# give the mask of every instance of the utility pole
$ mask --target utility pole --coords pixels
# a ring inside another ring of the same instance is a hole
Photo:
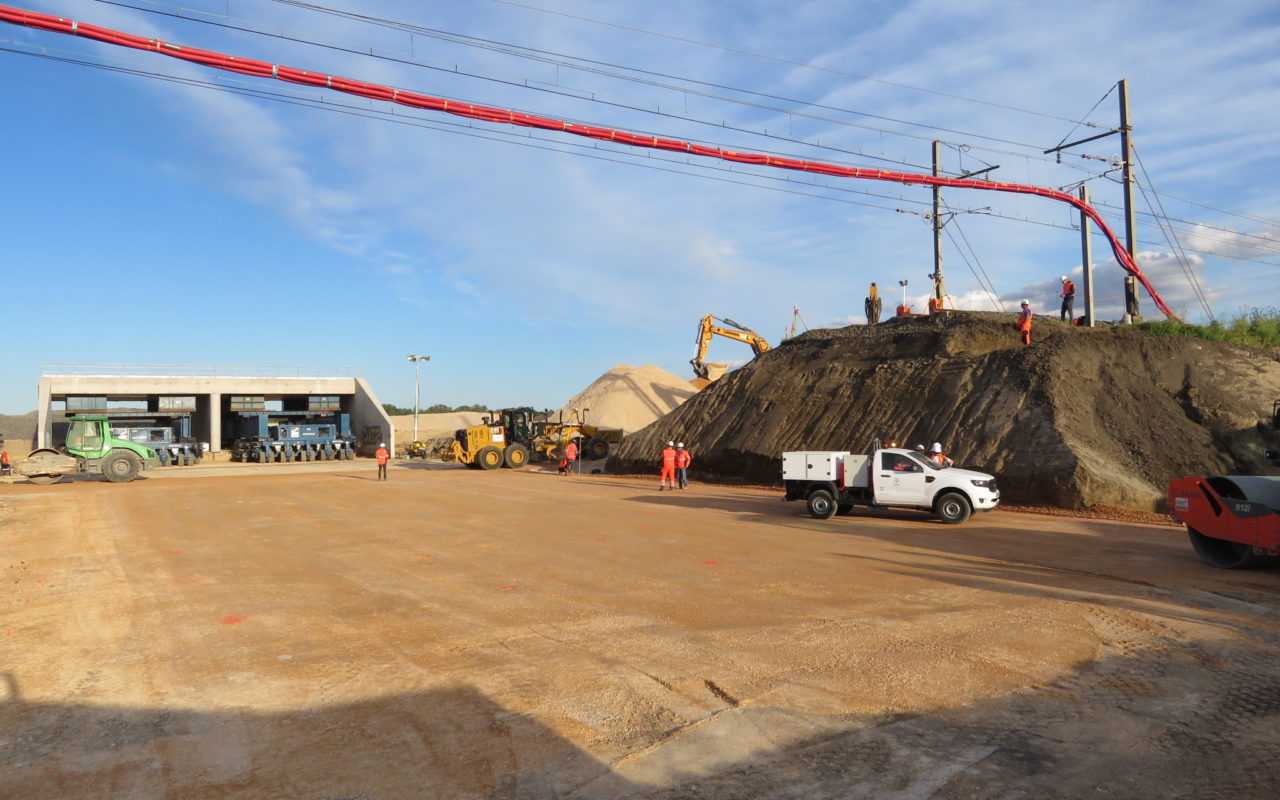
[[[1090,231],[1090,218],[1081,210],[1080,217],[1083,275],[1084,312],[1085,324],[1089,327],[1094,327],[1094,303]],[[1089,202],[1089,192],[1087,186],[1080,186],[1079,191],[1079,198],[1087,206]]]
[[[943,277],[943,242],[942,238],[945,222],[943,218],[941,187],[935,184],[932,188],[932,213],[931,217],[933,232],[934,254],[934,272],[929,276],[934,282],[933,298],[930,302],[929,312],[941,311],[946,293]],[[932,147],[932,175],[936,177],[941,176],[941,142],[934,139]],[[985,174],[999,168],[998,164],[983,169],[964,173],[956,176],[960,180]]]
[[[1112,130],[1083,139],[1044,150],[1044,154],[1059,152],[1068,148],[1107,137],[1116,133],[1121,134],[1122,164],[1122,180],[1124,192],[1126,248],[1132,261],[1136,266],[1136,222],[1134,200],[1134,182],[1132,169],[1134,161],[1128,103],[1128,90],[1127,79],[1122,79],[1117,83],[1120,108],[1120,126],[1118,130]],[[1125,313],[1128,320],[1135,323],[1141,321],[1137,277],[1127,274],[1124,279]]]
[[[932,217],[934,260],[934,273],[930,276],[934,282],[934,294],[933,301],[930,305],[930,312],[942,308],[943,294],[943,269],[942,240],[943,224],[941,214],[941,189],[940,185],[933,185],[932,190]],[[940,156],[941,142],[935,139],[932,144],[932,175],[936,177],[941,175]]]
[[[1134,159],[1129,111],[1127,79],[1120,79],[1118,86],[1120,110],[1120,130],[1122,150],[1122,178],[1124,189],[1124,197],[1126,236],[1126,247],[1133,263],[1137,264],[1136,239],[1136,221],[1134,199],[1134,188],[1133,167]],[[1126,275],[1124,284],[1126,311],[1132,323],[1141,322],[1137,278],[1132,275]]]

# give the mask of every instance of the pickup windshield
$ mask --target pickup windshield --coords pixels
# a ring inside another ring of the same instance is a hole
[[[913,451],[908,455],[915,461],[922,464],[932,470],[939,470],[944,468],[930,460],[924,455],[918,452]]]

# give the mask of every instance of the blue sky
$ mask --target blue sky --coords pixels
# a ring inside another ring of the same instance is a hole
[[[703,313],[732,317],[777,343],[796,305],[812,327],[860,322],[867,285],[876,280],[891,307],[905,278],[910,302],[922,307],[933,262],[927,188],[806,176],[653,153],[397,108],[289,84],[233,76],[151,54],[0,24],[0,101],[5,109],[6,191],[0,196],[6,344],[0,357],[0,413],[32,411],[40,367],[50,362],[354,367],[386,402],[413,403],[412,352],[432,356],[423,374],[423,403],[557,406],[617,363],[654,364],[689,377],[695,324]],[[1273,2],[1080,2],[1072,4],[928,1],[585,2],[474,0],[422,3],[327,0],[321,6],[543,52],[541,61],[270,0],[184,0],[183,4],[31,0],[18,6],[184,44],[466,101],[739,149],[911,172],[928,171],[932,138],[942,139],[945,175],[1000,164],[992,179],[1061,188],[1085,180],[1111,226],[1122,231],[1121,192],[1106,160],[1119,152],[1118,136],[1074,148],[1058,162],[1039,151],[1118,125],[1115,82],[1128,77],[1136,146],[1150,189],[1137,204],[1172,217],[1181,258],[1149,215],[1139,215],[1139,262],[1170,306],[1193,322],[1208,317],[1188,273],[1217,317],[1274,304],[1280,228],[1280,11]],[[1056,312],[1057,277],[1081,272],[1076,213],[1053,201],[951,189],[944,269],[956,306],[988,310],[1028,297],[1038,312]],[[1104,241],[1094,240],[1100,318],[1120,317],[1121,279]],[[34,57],[31,52],[277,94],[284,102]],[[717,339],[710,360],[741,361],[745,345]],[[647,84],[606,75],[643,70]]]

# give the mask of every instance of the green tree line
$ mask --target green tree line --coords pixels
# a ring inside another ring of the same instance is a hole
[[[463,405],[452,407],[442,404],[436,404],[419,409],[419,413],[440,413],[463,412],[486,412],[490,410],[487,406],[479,404]],[[389,416],[411,415],[415,412],[412,408],[404,408],[388,403],[383,403],[382,406]]]

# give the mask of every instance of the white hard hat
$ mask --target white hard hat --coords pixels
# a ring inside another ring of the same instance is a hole
[[[387,446],[385,442],[381,443],[380,442],[380,447],[385,447]]]
[[[1061,281],[1065,282],[1066,280],[1067,282],[1068,278],[1066,275],[1062,275],[1064,276],[1061,276]]]
[[[921,452],[925,451],[925,446],[922,444],[918,444],[915,446],[915,450]]]
[[[667,444],[668,447],[674,446],[674,442],[673,441],[669,441]]]
[[[682,443],[678,443],[674,446],[681,448],[685,447],[683,446],[685,445],[681,442]]]
[[[1023,299],[1020,304],[1025,306],[1029,305],[1029,301],[1025,299]]]
[[[942,445],[938,442],[934,442],[931,448],[931,452],[938,453],[942,452]]]

